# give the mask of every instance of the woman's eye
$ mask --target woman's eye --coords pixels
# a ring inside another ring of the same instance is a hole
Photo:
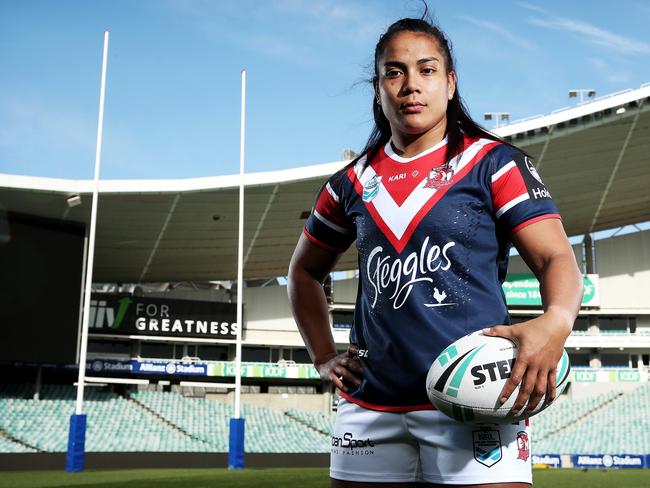
[[[394,78],[400,75],[401,73],[401,71],[397,70],[390,70],[385,73],[385,77],[390,78]]]
[[[423,75],[424,74],[431,74],[435,73],[436,70],[434,68],[430,67],[427,67],[422,70]]]

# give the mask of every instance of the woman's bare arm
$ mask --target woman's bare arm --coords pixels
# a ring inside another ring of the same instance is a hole
[[[361,365],[357,357],[350,351],[338,355],[330,327],[328,305],[322,284],[335,265],[341,254],[323,249],[311,243],[305,236],[301,235],[291,260],[288,277],[288,293],[293,315],[311,358],[322,379],[326,381],[331,381],[343,391],[347,391],[344,381],[356,385],[360,384]]]
[[[542,315],[531,320],[510,326],[497,326],[486,330],[485,334],[511,338],[518,346],[518,354],[511,376],[503,389],[501,398],[502,404],[511,395],[517,385],[524,382],[511,411],[518,412],[528,403],[527,410],[535,408],[545,393],[550,401],[555,398],[556,390],[556,372],[557,364],[562,354],[565,342],[571,331],[580,306],[582,295],[582,277],[577,265],[576,260],[561,223],[558,219],[546,219],[527,226],[512,236],[512,240],[520,254],[539,280],[544,311]]]

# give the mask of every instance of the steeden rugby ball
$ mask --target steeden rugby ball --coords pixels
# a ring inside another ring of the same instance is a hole
[[[431,401],[439,410],[458,421],[470,423],[512,423],[529,417],[538,413],[547,407],[544,397],[532,411],[524,413],[525,408],[516,414],[508,414],[519,393],[518,386],[506,402],[499,406],[499,397],[506,381],[510,376],[517,352],[517,346],[509,339],[484,335],[479,331],[461,338],[447,347],[435,360],[430,368],[426,382],[427,393]],[[564,351],[558,364],[556,380],[557,387],[556,400],[567,386],[570,369],[568,353]]]

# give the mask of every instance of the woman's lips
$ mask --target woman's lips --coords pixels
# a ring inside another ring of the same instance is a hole
[[[415,103],[411,103],[403,104],[401,108],[401,111],[405,114],[415,114],[420,113],[424,110],[425,106],[425,105],[417,102]]]

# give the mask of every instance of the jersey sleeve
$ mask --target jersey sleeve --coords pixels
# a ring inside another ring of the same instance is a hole
[[[512,234],[537,221],[549,218],[561,218],[549,192],[538,173],[533,163],[527,156],[516,150],[498,151],[490,182],[494,215],[500,226]]]
[[[340,172],[332,176],[321,189],[303,231],[307,238],[314,244],[324,249],[339,253],[343,252],[356,240],[356,227],[345,211],[344,204],[344,186],[342,182],[345,175]]]

